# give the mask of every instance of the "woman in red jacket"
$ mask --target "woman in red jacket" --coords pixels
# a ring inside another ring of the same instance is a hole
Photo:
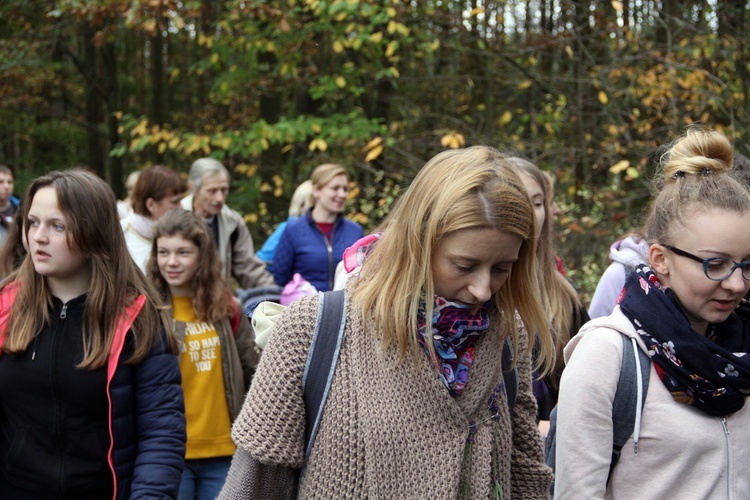
[[[177,495],[185,446],[184,408],[178,366],[155,301],[155,292],[129,256],[118,222],[114,194],[104,182],[88,171],[53,172],[33,181],[25,197],[24,224],[30,251],[18,270],[4,282],[0,294],[0,497],[6,500],[68,498],[85,499],[172,498]]]

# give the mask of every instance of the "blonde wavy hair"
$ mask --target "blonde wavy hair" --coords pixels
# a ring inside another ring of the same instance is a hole
[[[382,226],[384,233],[363,265],[353,293],[353,304],[361,309],[364,317],[372,319],[385,347],[396,345],[402,361],[407,354],[414,356],[421,349],[416,336],[419,303],[426,297],[433,297],[435,288],[431,271],[433,253],[446,235],[465,229],[496,229],[519,237],[523,240],[517,262],[513,264],[510,276],[493,298],[496,306],[492,322],[501,326],[492,330],[504,338],[511,337],[515,350],[519,344],[515,320],[516,311],[520,316],[529,337],[524,355],[528,355],[532,345],[534,332],[548,332],[539,335],[538,365],[548,371],[554,361],[554,350],[547,317],[541,298],[535,265],[535,219],[530,199],[520,179],[501,153],[485,145],[463,149],[444,151],[427,162],[415,178],[408,190],[397,202]],[[432,300],[426,300],[426,317],[432,317]]]

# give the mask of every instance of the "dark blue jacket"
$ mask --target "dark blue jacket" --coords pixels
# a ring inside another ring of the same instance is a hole
[[[184,461],[186,434],[183,394],[177,357],[168,350],[164,331],[148,356],[137,364],[124,364],[132,352],[133,332],[129,329],[145,303],[145,297],[140,295],[125,311],[118,321],[115,339],[111,348],[107,371],[111,442],[108,460],[115,482],[115,499],[177,499]],[[0,347],[7,333],[10,309],[17,294],[17,285],[14,283],[5,287],[0,295]]]
[[[300,273],[304,279],[313,284],[318,291],[330,291],[333,287],[334,275],[337,264],[341,261],[344,250],[363,236],[363,231],[360,225],[347,219],[343,215],[339,215],[333,228],[332,241],[328,241],[311,216],[311,209],[305,215],[288,223],[282,235],[274,257],[272,269],[275,281],[279,286],[283,286],[292,280],[294,273]]]

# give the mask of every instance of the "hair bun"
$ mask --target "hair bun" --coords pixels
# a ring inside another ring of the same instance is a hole
[[[696,127],[690,129],[674,142],[662,158],[664,180],[668,182],[676,182],[689,176],[706,176],[712,174],[730,172],[733,156],[733,151],[731,143],[725,135],[719,132]]]

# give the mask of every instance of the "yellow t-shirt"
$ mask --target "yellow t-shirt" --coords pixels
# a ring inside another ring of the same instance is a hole
[[[231,439],[231,422],[225,392],[220,341],[216,328],[211,324],[197,320],[192,304],[192,297],[172,297],[173,316],[174,320],[187,323],[184,342],[180,347],[180,366],[186,411],[187,437],[186,459],[193,459],[219,457],[233,455],[235,446]]]

